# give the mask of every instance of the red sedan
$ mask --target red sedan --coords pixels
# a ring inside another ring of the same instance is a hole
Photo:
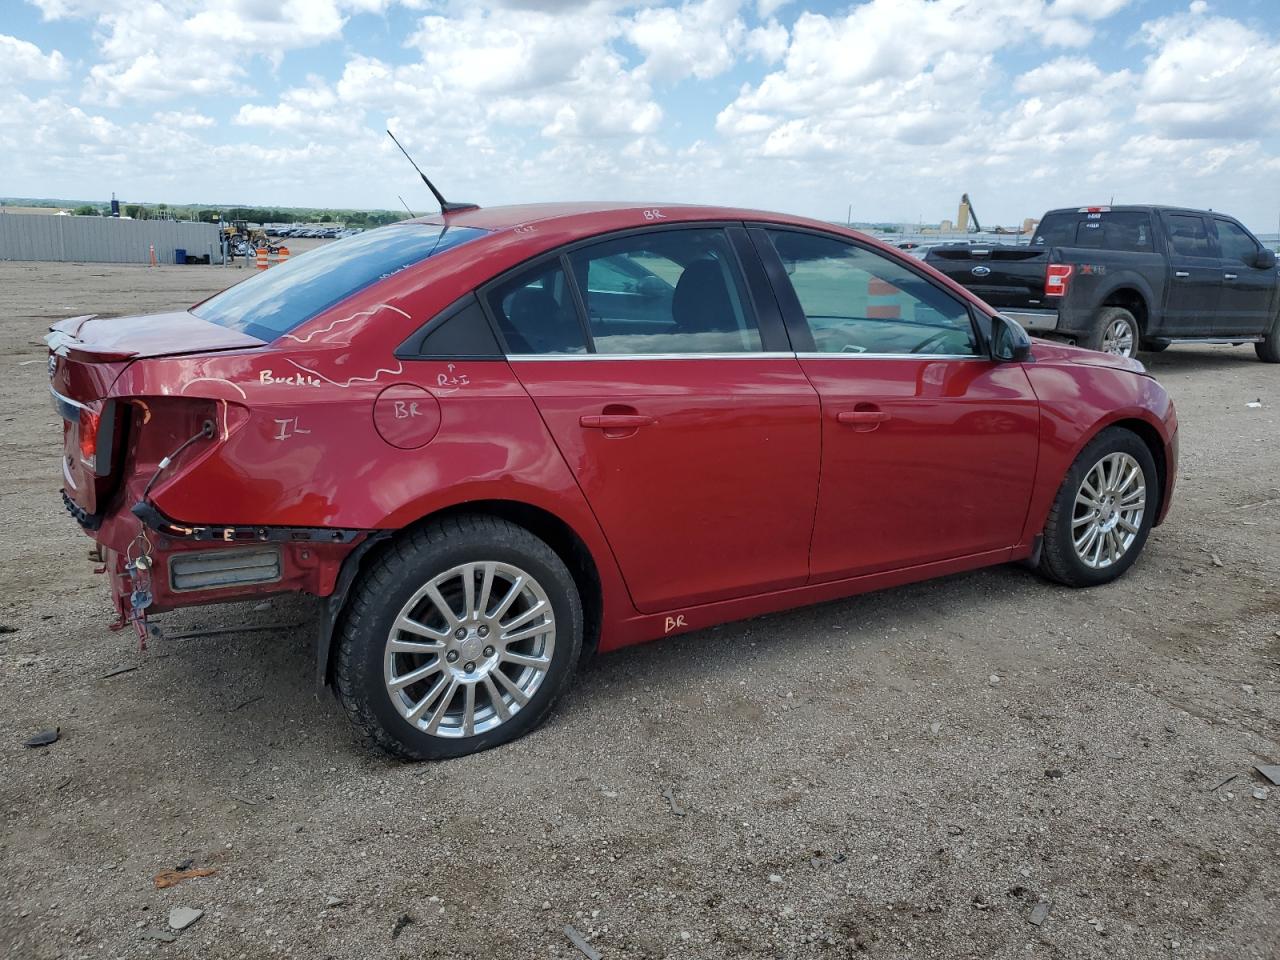
[[[512,740],[544,719],[583,655],[754,615],[995,564],[1027,559],[1053,580],[1074,586],[1101,585],[1125,572],[1169,507],[1177,463],[1177,421],[1168,393],[1137,362],[1038,340],[924,264],[853,231],[793,216],[708,207],[588,204],[453,210],[338,241],[225,290],[184,312],[145,317],[62,320],[49,334],[52,397],[65,422],[64,501],[102,551],[119,622],[146,637],[149,612],[297,590],[320,598],[318,673],[373,742],[405,758],[449,758]]]

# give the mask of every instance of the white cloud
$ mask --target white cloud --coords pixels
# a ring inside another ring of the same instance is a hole
[[[34,82],[50,83],[64,80],[67,75],[67,63],[62,54],[55,49],[46,55],[33,43],[11,36],[0,34],[0,86]]]
[[[705,80],[723,73],[733,65],[746,32],[743,21],[738,17],[739,0],[688,0],[679,7],[653,7],[638,11],[624,29],[627,40],[642,52],[644,59],[643,72],[657,81],[674,82],[690,76]]]
[[[174,127],[186,129],[196,129],[209,128],[216,125],[216,121],[212,118],[193,110],[181,110],[177,111],[166,111],[154,113],[152,119],[158,124],[168,127]]]

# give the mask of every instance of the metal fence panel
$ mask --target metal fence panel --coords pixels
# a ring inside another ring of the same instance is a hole
[[[173,264],[176,249],[185,249],[190,256],[211,255],[211,262],[220,262],[220,244],[218,228],[212,224],[180,221],[126,220],[112,218],[0,213],[0,260],[148,263],[153,245],[158,263]]]

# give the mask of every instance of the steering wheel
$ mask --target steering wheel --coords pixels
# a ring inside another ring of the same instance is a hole
[[[944,330],[928,338],[911,349],[910,353],[920,353],[925,352],[927,348],[941,341],[951,334],[951,330]]]

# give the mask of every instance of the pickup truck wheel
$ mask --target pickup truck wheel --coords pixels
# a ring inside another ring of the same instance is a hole
[[[347,713],[369,742],[394,756],[415,760],[459,757],[511,741],[540,725],[567,686],[580,655],[583,629],[582,606],[572,575],[557,554],[529,531],[496,517],[463,515],[417,530],[395,543],[358,581],[341,628],[334,672],[336,692]]]
[[[1091,441],[1079,455],[1063,480],[1046,524],[1039,571],[1048,578],[1075,588],[1105,584],[1121,576],[1133,563],[1144,546],[1154,519],[1160,495],[1158,476],[1151,452],[1140,438],[1124,428],[1108,428]]]
[[[1135,356],[1141,339],[1141,332],[1137,320],[1130,311],[1119,307],[1103,307],[1097,314],[1092,330],[1079,340],[1079,344],[1087,348],[1119,356],[1131,358]]]
[[[1273,363],[1280,363],[1280,312],[1273,319],[1270,327],[1263,340],[1255,343],[1255,350],[1258,358],[1264,362]]]

